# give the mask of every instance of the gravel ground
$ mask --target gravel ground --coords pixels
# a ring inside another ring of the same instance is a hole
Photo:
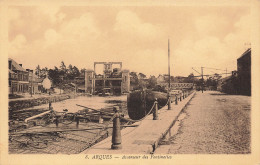
[[[179,128],[176,134],[169,138],[167,143],[165,143],[159,147],[156,151],[157,154],[161,153],[168,154],[247,154],[251,153],[250,142],[251,137],[250,132],[250,127],[251,125],[250,120],[251,98],[247,96],[231,95],[227,95],[214,91],[207,91],[203,93],[197,92],[195,96],[191,101],[183,113],[185,116],[179,123]]]

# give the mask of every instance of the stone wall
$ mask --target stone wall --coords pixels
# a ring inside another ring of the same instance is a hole
[[[17,110],[21,110],[27,108],[34,107],[32,106],[37,106],[43,104],[47,104],[51,101],[52,102],[57,102],[65,100],[76,96],[70,95],[57,95],[55,96],[42,97],[33,99],[13,100],[9,100],[9,106],[8,108],[9,112],[15,111]]]

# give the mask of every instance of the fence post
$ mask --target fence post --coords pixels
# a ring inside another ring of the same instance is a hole
[[[153,120],[158,120],[158,102],[156,97],[155,100],[155,107],[153,111]]]
[[[52,104],[50,100],[49,103],[49,110],[52,110]]]
[[[113,120],[113,127],[112,138],[112,142],[111,149],[122,149],[121,140],[122,142],[121,137],[120,123],[120,119],[119,108],[118,106],[114,106],[113,109],[115,112],[115,118]]]
[[[99,121],[100,124],[103,124],[102,112],[100,112]]]

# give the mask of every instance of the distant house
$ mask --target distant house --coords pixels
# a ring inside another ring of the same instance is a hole
[[[27,69],[26,69],[29,73],[29,93],[35,94],[37,93],[41,93],[43,88],[42,83],[43,79],[42,78],[38,78],[38,76],[33,73],[33,70]]]

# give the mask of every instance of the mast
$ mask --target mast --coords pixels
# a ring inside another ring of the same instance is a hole
[[[168,87],[170,93],[170,42],[168,38],[168,71],[169,79],[168,84],[169,82],[169,89]]]
[[[168,37],[168,71],[169,79],[168,84],[169,82],[168,87],[168,110],[172,109],[171,108],[170,93],[170,86],[171,88],[170,84],[171,80],[170,79],[170,41]]]

